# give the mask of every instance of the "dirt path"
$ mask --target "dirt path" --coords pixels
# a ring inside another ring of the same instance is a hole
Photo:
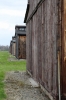
[[[5,82],[5,91],[7,95],[7,99],[5,100],[50,100],[44,95],[46,94],[42,93],[40,88],[38,87],[35,86],[37,85],[33,86],[32,84],[29,80],[31,79],[29,75],[26,74],[26,72],[22,72],[16,71],[18,72],[10,71],[12,72],[7,72],[6,75],[4,82]]]

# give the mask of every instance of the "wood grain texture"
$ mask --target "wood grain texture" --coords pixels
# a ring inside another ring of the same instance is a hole
[[[57,45],[57,44],[59,40],[57,37],[58,33],[61,33],[58,30],[59,26],[58,21],[59,23],[58,6],[58,0],[45,0],[41,3],[39,5],[36,11],[33,15],[32,14],[34,10],[35,10],[37,6],[40,1],[41,0],[32,0],[32,1],[30,0],[29,5],[30,3],[30,7],[28,16],[27,21],[30,17],[30,20],[27,23],[27,37],[26,42],[27,50],[26,48],[27,52],[27,70],[31,73],[35,80],[37,80],[51,95],[55,98],[57,97],[58,93],[58,86],[57,75],[58,77],[57,69],[58,65],[57,67],[57,55],[58,47],[60,47],[60,44]],[[32,17],[29,16],[31,16],[32,15]]]

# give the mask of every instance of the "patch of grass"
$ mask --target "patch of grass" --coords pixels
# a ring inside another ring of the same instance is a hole
[[[4,85],[3,81],[5,73],[4,75],[3,71],[0,71],[0,100],[4,100],[2,99],[6,98],[6,96],[4,90]]]
[[[8,53],[10,52],[4,51],[0,51],[0,100],[4,100],[6,97],[4,90],[4,85],[3,81],[5,76],[5,73],[8,71],[25,71],[26,69],[26,61],[10,61],[8,60],[10,56],[11,57],[13,56]]]

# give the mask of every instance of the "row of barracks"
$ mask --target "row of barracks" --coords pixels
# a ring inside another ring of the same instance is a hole
[[[12,38],[11,42],[10,43],[10,53],[18,59],[26,59],[26,26],[22,26],[16,25],[15,28],[15,34]]]

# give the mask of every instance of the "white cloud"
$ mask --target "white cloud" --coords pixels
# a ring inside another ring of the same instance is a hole
[[[0,9],[0,15],[6,15],[13,16],[17,16],[24,17],[25,13],[25,10],[20,10],[22,11],[18,10],[6,9]]]
[[[5,30],[14,31],[14,25],[7,22],[0,22],[0,30]]]
[[[14,31],[15,30],[14,27],[9,27],[9,31]]]
[[[9,23],[5,22],[0,22],[0,29],[8,29],[9,27]]]

